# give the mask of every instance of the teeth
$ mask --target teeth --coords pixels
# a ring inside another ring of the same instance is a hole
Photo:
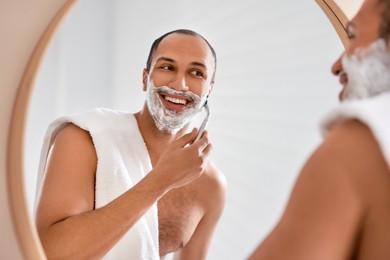
[[[186,100],[182,99],[174,98],[166,96],[165,97],[166,100],[174,103],[179,104],[185,105],[187,102]]]

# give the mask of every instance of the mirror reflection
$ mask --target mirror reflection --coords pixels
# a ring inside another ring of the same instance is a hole
[[[208,1],[203,4],[175,1],[169,4],[156,2],[152,8],[146,3],[132,3],[128,1],[84,1],[80,2],[64,24],[50,48],[40,73],[32,99],[27,132],[26,153],[26,172],[28,200],[32,213],[33,209],[37,168],[44,134],[49,123],[55,118],[62,115],[88,111],[95,107],[105,107],[135,112],[142,109],[145,97],[142,87],[142,74],[152,41],[166,32],[180,28],[192,29],[205,37],[216,50],[218,60],[215,82],[209,103],[212,114],[208,126],[209,134],[213,147],[210,157],[226,177],[228,185],[228,196],[224,211],[217,226],[208,255],[210,259],[241,259],[247,256],[275,224],[284,206],[292,184],[304,161],[320,140],[317,124],[328,108],[336,104],[338,90],[336,80],[330,73],[330,66],[342,50],[342,45],[326,17],[314,2],[302,2],[274,1],[266,3],[255,1],[224,1],[222,9],[220,1]]]

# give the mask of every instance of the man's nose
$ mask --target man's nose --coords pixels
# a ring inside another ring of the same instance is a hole
[[[170,83],[170,87],[178,91],[187,91],[188,89],[188,87],[186,81],[185,75],[181,73],[177,73]]]
[[[342,72],[343,71],[342,60],[343,55],[341,55],[336,61],[333,65],[331,69],[332,73],[336,76],[340,74],[340,72]]]

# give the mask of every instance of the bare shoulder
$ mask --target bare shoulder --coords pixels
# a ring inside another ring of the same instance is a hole
[[[380,150],[378,144],[375,139],[369,128],[364,124],[357,120],[349,120],[337,126],[332,130],[328,136],[324,141],[324,145],[329,145],[334,146],[335,149],[347,149],[351,152],[354,150],[350,148],[356,148],[356,147],[368,149],[371,151],[375,152],[375,156],[376,155],[380,154]],[[367,150],[360,150],[360,152],[364,152]],[[353,155],[357,155],[359,153],[353,153]]]
[[[90,133],[71,123],[58,132],[54,140],[50,157],[48,159],[49,164],[48,165],[47,173],[51,175],[62,175],[58,178],[71,178],[80,179],[84,176],[90,179],[95,175],[97,163],[97,157],[93,142]]]
[[[58,132],[54,140],[47,162],[46,172],[40,200],[38,204],[36,221],[38,229],[50,227],[50,225],[73,215],[90,210],[94,208],[94,183],[97,161],[96,154],[90,134],[73,124],[69,124]]]
[[[279,222],[270,234],[255,251],[250,259],[335,259],[347,259],[347,255],[352,255],[357,252],[358,240],[355,234],[361,234],[374,205],[378,204],[378,208],[383,208],[384,202],[379,206],[379,197],[389,198],[389,185],[390,175],[379,146],[369,128],[357,120],[351,120],[343,123],[333,129],[309,158],[300,173],[294,186],[285,210]],[[279,248],[285,248],[281,252]]]
[[[347,194],[355,199],[364,208],[369,201],[378,186],[378,183],[385,181],[389,176],[389,170],[378,143],[371,131],[366,125],[356,120],[350,120],[341,124],[333,129],[318,148],[309,159],[301,173],[301,187],[305,187],[305,184],[312,186],[317,185],[319,190],[327,182],[333,190],[338,189],[341,194],[328,195],[329,199],[337,200],[338,196]]]
[[[88,131],[82,129],[71,123],[58,132],[54,140],[52,149],[53,153],[52,158],[49,160],[57,159],[58,155],[63,160],[69,159],[70,160],[83,160],[85,165],[89,165],[92,167],[96,166],[97,159],[96,157],[96,153],[92,139]]]
[[[356,185],[365,185],[370,184],[366,181],[377,181],[379,178],[384,177],[383,174],[388,175],[389,170],[379,144],[369,128],[364,124],[356,120],[351,120],[343,123],[333,129],[325,140],[319,149],[319,153],[321,156],[316,159],[325,161],[330,160],[338,162],[338,166],[344,168],[344,174],[345,176],[354,180]]]
[[[227,183],[226,178],[222,171],[219,170],[215,165],[215,164],[210,161],[208,161],[205,171],[204,176],[204,181],[206,182],[206,186],[216,192],[221,193],[221,195],[225,195],[223,194],[226,193],[227,186]]]
[[[87,131],[82,129],[76,125],[72,123],[69,124],[59,131],[54,140],[54,144],[59,143],[77,145],[93,145],[92,139],[90,135]]]
[[[201,196],[207,207],[211,208],[217,211],[222,211],[225,203],[227,190],[227,183],[225,175],[210,161],[208,161],[204,174],[202,176],[199,180],[198,185]]]
[[[216,185],[222,188],[226,188],[226,178],[222,171],[218,169],[214,163],[210,161],[208,161],[205,171],[205,175],[210,183],[212,185]]]

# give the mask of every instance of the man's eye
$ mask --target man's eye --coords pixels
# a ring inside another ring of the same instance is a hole
[[[160,67],[163,69],[166,70],[173,70],[173,67],[169,65],[165,65]]]
[[[195,70],[191,72],[191,73],[197,77],[203,77],[203,73],[201,71]]]
[[[356,37],[355,32],[355,27],[350,23],[346,25],[346,29],[347,35],[349,39],[354,39]]]

